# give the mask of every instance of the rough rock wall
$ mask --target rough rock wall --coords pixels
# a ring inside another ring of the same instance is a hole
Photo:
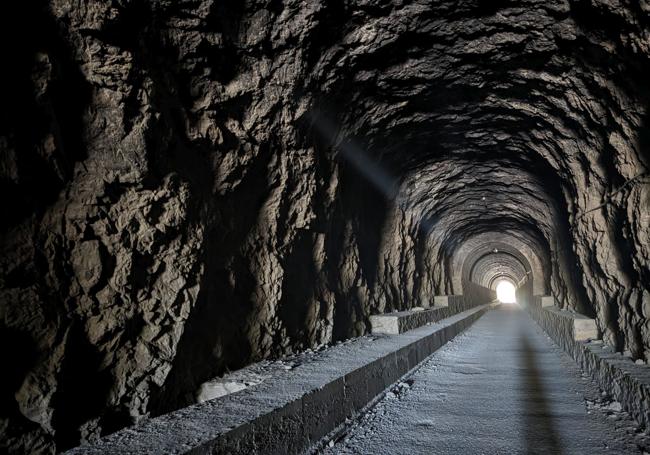
[[[199,382],[258,359],[366,333],[368,314],[381,310],[419,305],[411,295],[415,271],[413,231],[405,217],[396,218],[384,197],[331,156],[329,148],[306,139],[296,124],[309,101],[296,98],[306,73],[317,21],[308,18],[322,8],[291,5],[286,11],[215,3],[137,2],[108,3],[51,1],[38,10],[14,5],[6,16],[30,39],[11,53],[16,85],[5,87],[1,137],[3,201],[9,215],[3,221],[1,262],[3,362],[16,366],[2,383],[2,445],[13,451],[42,452],[65,449],[141,419],[189,403]]]
[[[33,6],[9,1],[0,17],[10,82],[0,89],[0,181],[3,209],[0,266],[2,364],[15,366],[0,386],[2,444],[17,452],[57,451],[190,401],[196,385],[209,377],[259,359],[364,333],[370,313],[424,304],[433,293],[454,292],[451,259],[463,243],[485,233],[502,232],[517,237],[551,265],[545,272],[561,306],[594,310],[607,340],[637,357],[650,358],[648,184],[648,2],[629,0],[512,1],[372,2],[230,1],[44,0]],[[380,166],[400,190],[396,198],[360,170]],[[368,163],[335,157],[347,137],[368,153]],[[337,127],[324,136],[309,112],[322,111]]]

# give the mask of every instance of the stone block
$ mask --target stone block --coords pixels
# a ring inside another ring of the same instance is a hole
[[[383,370],[383,374],[384,380],[386,384],[391,384],[400,379],[403,374],[399,369],[397,365],[397,355],[393,352],[381,359],[381,363]],[[370,397],[368,401],[373,400],[371,399],[375,397]]]
[[[308,441],[303,429],[303,407],[302,400],[297,400],[288,403],[283,407],[261,416],[253,422],[253,434],[254,446],[258,452],[271,455],[283,455],[291,453],[299,453],[308,446]]]
[[[253,430],[251,424],[245,424],[235,428],[228,432],[219,436],[215,441],[195,448],[189,453],[192,455],[207,454],[211,455],[215,453],[233,455],[243,455],[251,453],[255,448],[254,438],[251,437]]]
[[[442,310],[443,307],[436,307],[427,309],[422,308],[411,310],[370,316],[371,332],[377,334],[384,334],[397,335],[426,325],[437,321],[444,317]]]
[[[371,330],[372,333],[395,334],[399,334],[399,317],[395,314],[383,314],[381,315],[374,315],[370,316]]]
[[[381,393],[390,383],[385,382],[387,374],[384,371],[385,364],[379,359],[366,366],[367,388],[368,396],[373,397]]]
[[[344,405],[345,401],[345,382],[343,376],[319,389],[311,391],[304,395],[302,401],[303,419],[305,434],[309,442],[313,443],[319,440],[337,427],[347,416],[347,410]]]
[[[541,296],[540,299],[540,303],[541,307],[550,307],[555,306],[555,301],[553,297],[551,296]]]
[[[578,341],[582,341],[592,339],[598,339],[598,331],[595,319],[588,318],[580,315],[576,315],[573,320],[573,336],[574,340]]]
[[[450,302],[450,296],[453,300],[453,296],[443,295],[437,295],[439,296],[434,296],[434,307],[448,307]]]

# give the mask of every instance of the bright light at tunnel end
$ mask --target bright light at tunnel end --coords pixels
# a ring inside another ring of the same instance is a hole
[[[512,283],[508,281],[503,280],[498,282],[496,288],[497,299],[502,303],[508,304],[512,304],[516,303],[516,291],[515,287]]]

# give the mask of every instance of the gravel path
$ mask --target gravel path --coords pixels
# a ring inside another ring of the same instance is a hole
[[[619,406],[601,393],[592,381],[582,374],[572,359],[557,347],[517,305],[502,305],[500,309],[488,312],[467,331],[437,352],[407,380],[394,387],[380,402],[347,428],[337,440],[329,442],[323,453],[330,454],[565,454],[644,453],[642,448],[648,445],[647,437]]]

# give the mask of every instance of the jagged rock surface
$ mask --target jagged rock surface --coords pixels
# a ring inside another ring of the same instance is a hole
[[[48,0],[35,7],[8,2],[0,16],[9,80],[0,90],[0,196],[3,207],[0,276],[2,364],[11,366],[0,387],[0,427],[3,445],[12,452],[48,453],[76,445],[150,416],[187,404],[200,382],[250,362],[366,333],[369,314],[427,304],[432,294],[472,292],[468,263],[460,273],[452,265],[471,239],[510,237],[527,249],[512,279],[529,270],[561,306],[595,315],[606,342],[650,361],[650,235],[649,140],[650,4],[645,0],[490,1],[467,0],[405,3],[401,1],[272,2]]]

